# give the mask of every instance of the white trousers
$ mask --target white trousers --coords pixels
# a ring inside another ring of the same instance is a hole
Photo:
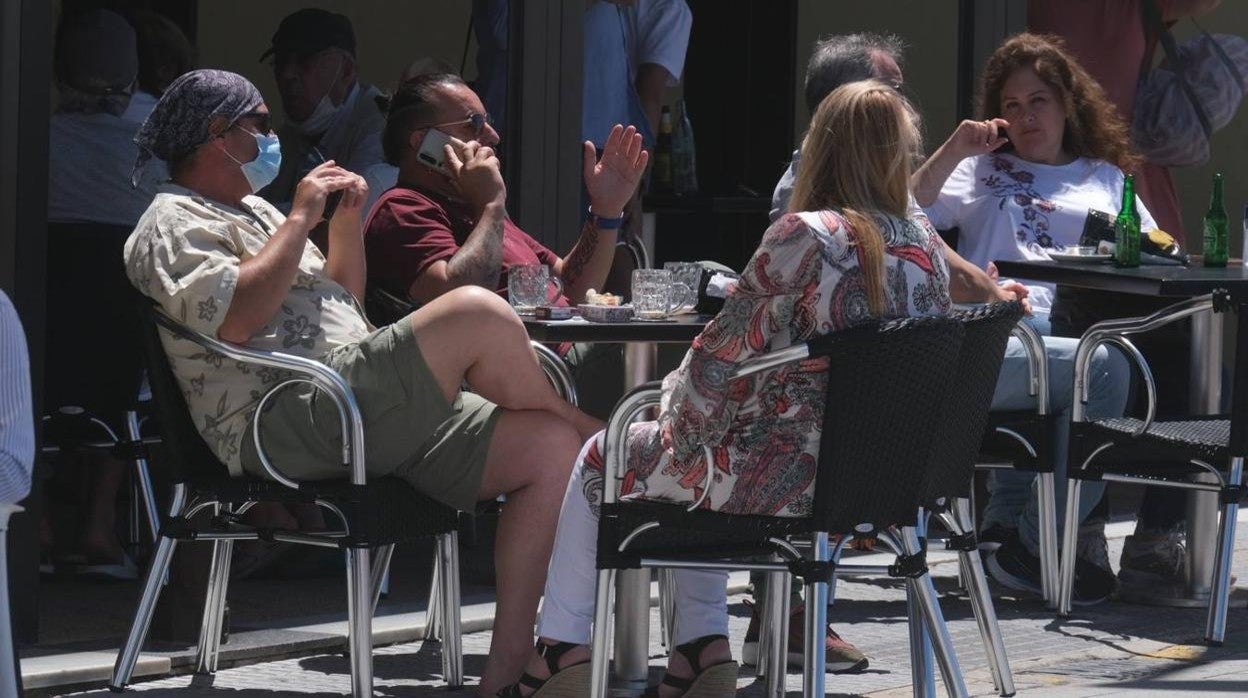
[[[603,481],[601,463],[585,463],[594,440],[598,441],[598,452],[602,453],[603,434],[599,433],[582,449],[571,477],[562,506],[538,624],[538,636],[548,639],[579,644],[590,644],[595,599],[597,534]],[[728,626],[726,603],[727,572],[683,570],[673,570],[675,585],[675,608],[674,639],[679,646],[705,635],[727,634]]]

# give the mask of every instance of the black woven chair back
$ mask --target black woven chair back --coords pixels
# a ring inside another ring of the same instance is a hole
[[[139,340],[143,362],[146,367],[152,396],[154,414],[161,432],[164,458],[169,479],[173,483],[207,482],[223,480],[229,477],[228,469],[209,448],[200,435],[192,419],[183,394],[166,356],[155,318],[156,307],[152,301],[132,290],[131,307],[137,307],[140,327]]]
[[[878,529],[897,524],[910,524],[925,499],[926,471],[953,381],[964,326],[955,319],[934,317],[905,319],[838,332],[810,341],[811,354],[829,357],[828,382],[813,510],[812,529],[834,532],[864,531],[860,523]]]
[[[947,408],[938,415],[940,437],[935,441],[928,473],[928,501],[967,495],[989,416],[989,411],[1010,333],[1024,314],[1020,303],[1010,302],[993,304],[957,312],[952,316],[963,324],[964,333],[955,370],[955,384],[950,394]]]
[[[124,411],[135,408],[142,368],[138,344],[139,324],[130,301],[133,290],[124,272],[123,246],[132,229],[127,226],[92,223],[50,223],[48,227],[48,259],[46,357],[44,404],[46,413],[67,406],[79,406],[94,415],[114,420]]]

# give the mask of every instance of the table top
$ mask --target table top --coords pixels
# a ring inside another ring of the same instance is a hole
[[[530,338],[542,342],[591,342],[614,343],[641,342],[672,343],[689,343],[698,335],[713,316],[701,314],[697,315],[681,315],[665,321],[649,321],[631,320],[627,322],[613,323],[588,322],[579,317],[568,320],[539,320],[529,317],[522,318]]]
[[[1173,297],[1193,297],[1207,294],[1219,289],[1227,290],[1238,302],[1248,302],[1248,269],[1236,261],[1223,268],[1208,268],[1195,262],[1188,266],[1155,265],[1132,268],[1119,268],[1110,263],[1083,263],[1040,261],[1003,261],[995,261],[1001,276],[1048,282],[1082,288],[1152,296]]]

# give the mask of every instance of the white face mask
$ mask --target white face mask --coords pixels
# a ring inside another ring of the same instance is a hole
[[[344,59],[340,58],[335,78],[330,84],[325,93],[318,102],[313,111],[305,120],[291,123],[301,134],[308,136],[318,136],[324,133],[328,129],[342,105],[334,105],[329,97],[329,93],[340,78]]]

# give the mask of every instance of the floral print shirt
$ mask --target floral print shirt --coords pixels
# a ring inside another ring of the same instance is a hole
[[[242,200],[247,211],[220,204],[177,185],[164,184],[127,241],[124,251],[128,278],[139,291],[158,302],[169,315],[199,333],[216,337],[234,295],[242,262],[255,256],[285,219],[273,206],[253,195]],[[240,458],[241,440],[262,394],[285,377],[281,371],[238,363],[162,331],[163,345],[201,435],[234,476],[243,473]],[[295,278],[278,312],[246,343],[247,347],[319,359],[335,347],[362,340],[371,329],[353,295],[325,273],[325,259],[313,244],[307,241]]]
[[[770,227],[721,311],[693,343],[681,366],[664,380],[660,420],[632,426],[629,438],[629,458],[621,496],[691,503],[705,494],[708,467],[713,471],[702,507],[729,513],[800,517],[810,512],[821,429],[821,407],[826,390],[826,360],[811,360],[788,365],[743,379],[730,380],[731,373],[747,359],[825,334],[872,320],[853,229],[834,210],[785,215]],[[905,220],[876,216],[886,241],[885,314],[887,318],[946,314],[950,309],[948,274],[939,239],[922,213]],[[710,448],[711,460],[708,464],[704,445]],[[590,453],[587,464],[599,455]]]

